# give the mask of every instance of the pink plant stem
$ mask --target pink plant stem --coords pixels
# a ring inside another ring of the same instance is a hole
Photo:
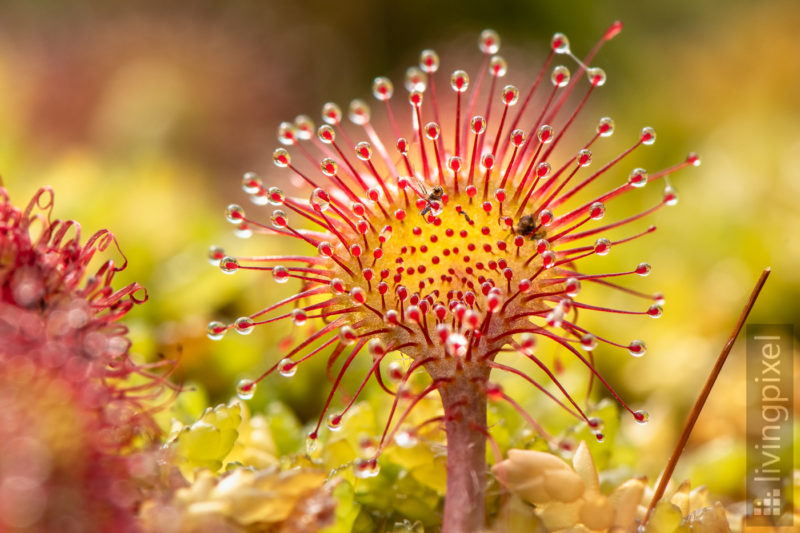
[[[486,464],[486,436],[474,428],[486,428],[487,396],[483,381],[478,383],[461,374],[453,382],[443,385],[439,390],[444,408],[447,440],[447,483],[442,533],[472,533],[484,529],[486,484],[487,469]]]

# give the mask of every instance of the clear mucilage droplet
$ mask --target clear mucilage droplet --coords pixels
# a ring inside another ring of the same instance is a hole
[[[297,363],[291,359],[285,358],[279,362],[278,367],[278,371],[281,376],[286,377],[291,377],[295,375],[297,370]]]
[[[245,193],[249,195],[256,194],[260,189],[262,185],[260,178],[253,172],[247,172],[243,175],[242,182],[242,189]]]
[[[656,139],[656,134],[655,130],[651,127],[646,127],[642,129],[641,134],[642,144],[647,145],[653,145]]]
[[[336,432],[342,429],[342,415],[332,413],[327,417],[326,421],[326,425],[330,431]]]
[[[364,125],[370,122],[371,116],[371,111],[369,105],[364,101],[360,99],[355,99],[350,102],[348,113],[348,117],[353,124],[360,125]]]
[[[417,67],[410,67],[406,70],[405,85],[408,92],[414,92],[423,93],[426,89],[427,83],[425,74]]]
[[[591,67],[586,70],[587,77],[592,85],[596,87],[604,86],[607,78],[605,71],[603,69],[596,67]]]
[[[214,340],[219,340],[223,338],[228,328],[222,323],[218,321],[213,321],[208,324],[207,329],[207,335],[209,339]]]
[[[452,89],[457,92],[462,93],[468,89],[469,85],[469,76],[465,71],[461,70],[457,70],[452,73],[450,80],[450,84]]]
[[[315,125],[312,119],[306,115],[298,115],[295,119],[294,123],[297,137],[301,140],[309,140],[313,137]]]
[[[216,246],[212,246],[209,248],[208,257],[209,263],[213,266],[218,267],[220,266],[220,262],[223,257],[225,257],[225,252],[223,248]]]
[[[236,204],[230,204],[226,210],[226,217],[227,221],[233,224],[240,224],[244,221],[245,217],[245,213],[242,207]]]
[[[275,282],[280,283],[286,283],[290,277],[290,273],[286,267],[282,266],[276,266],[272,268],[272,275]]]
[[[551,47],[553,51],[559,54],[564,54],[570,52],[569,41],[566,35],[562,33],[555,33],[551,40]]]
[[[421,51],[420,57],[420,61],[419,66],[422,71],[430,74],[434,73],[438,70],[440,62],[438,54],[435,51],[428,49]]]
[[[277,148],[273,153],[273,161],[276,166],[280,168],[285,168],[291,164],[291,157],[289,153],[286,149],[282,148]]]
[[[471,131],[476,135],[484,133],[486,128],[486,120],[481,116],[474,116],[471,120],[470,125],[471,123]]]
[[[489,55],[495,54],[499,51],[501,42],[499,36],[496,31],[490,29],[486,29],[481,32],[479,40],[479,48],[482,53]]]
[[[644,342],[640,340],[634,340],[629,344],[628,349],[630,355],[634,357],[642,357],[646,352],[646,346]]]
[[[537,137],[540,143],[544,144],[548,144],[553,141],[554,135],[554,129],[549,125],[544,124],[537,131]]]
[[[355,477],[362,479],[365,479],[375,477],[379,474],[380,468],[376,459],[363,459],[359,458],[354,461],[353,468]]]
[[[270,187],[267,192],[266,198],[268,203],[274,206],[284,205],[286,197],[284,192],[280,188],[276,187]]]
[[[274,210],[270,218],[270,222],[274,228],[279,229],[286,227],[288,222],[287,215],[284,211],[280,210]]]
[[[418,442],[418,438],[416,434],[413,430],[408,429],[402,429],[396,433],[394,439],[396,444],[402,448],[413,448]]]
[[[239,317],[234,323],[234,328],[236,332],[243,335],[247,335],[251,333],[254,329],[255,325],[253,320],[249,317]]]
[[[325,144],[330,144],[334,142],[336,137],[335,131],[330,125],[324,124],[319,127],[317,132],[318,139]]]
[[[253,398],[255,394],[257,388],[257,384],[253,381],[249,379],[241,379],[237,384],[236,391],[238,397],[243,400],[248,400]]]
[[[374,96],[377,100],[386,101],[392,97],[393,93],[393,85],[390,79],[386,77],[376,77],[373,82],[372,91]]]
[[[580,343],[582,349],[587,352],[592,351],[598,346],[598,342],[595,336],[589,333],[582,335]]]
[[[313,209],[318,212],[323,212],[327,211],[330,206],[330,198],[327,192],[323,189],[319,188],[315,188],[312,192],[310,199],[310,203]]]
[[[511,106],[516,104],[518,100],[519,94],[518,88],[512,85],[508,85],[503,88],[502,98],[504,105]]]
[[[337,104],[330,102],[324,104],[322,111],[322,115],[323,121],[330,125],[335,126],[341,123],[342,117],[342,113],[341,109]]]
[[[608,137],[612,135],[614,131],[614,122],[611,118],[607,117],[600,118],[596,131],[601,137]]]
[[[554,68],[551,74],[551,81],[553,85],[560,88],[565,87],[569,83],[570,79],[570,72],[568,68],[562,65],[559,65]]]
[[[505,59],[499,56],[494,56],[490,59],[489,70],[490,74],[495,77],[498,78],[504,77],[507,73],[508,68],[507,63]]]
[[[291,314],[293,323],[297,326],[303,326],[307,321],[307,313],[302,309],[297,308],[293,310]]]
[[[239,263],[237,259],[233,257],[226,256],[221,259],[219,265],[222,272],[226,274],[232,274],[236,272],[239,268]]]
[[[637,188],[641,188],[648,184],[648,175],[645,169],[641,168],[636,168],[631,171],[628,177],[628,183],[632,186]]]
[[[297,143],[297,137],[294,123],[286,122],[282,122],[279,126],[277,134],[278,139],[281,144],[289,146]]]

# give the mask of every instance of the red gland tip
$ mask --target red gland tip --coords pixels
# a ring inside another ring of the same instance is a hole
[[[603,39],[607,41],[612,39],[622,31],[623,25],[621,21],[615,21],[608,29],[604,35]]]

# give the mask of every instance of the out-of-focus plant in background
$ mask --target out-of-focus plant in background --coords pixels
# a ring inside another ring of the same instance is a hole
[[[398,80],[423,47],[436,48],[449,70],[473,53],[475,34],[490,26],[504,37],[504,55],[515,74],[538,68],[550,34],[565,30],[576,49],[586,49],[614,18],[624,19],[626,32],[606,48],[597,63],[610,78],[591,104],[594,113],[610,114],[621,128],[655,127],[660,150],[642,156],[652,168],[662,167],[692,149],[703,155],[703,167],[680,180],[678,206],[656,214],[657,238],[647,243],[650,255],[620,247],[605,260],[623,269],[644,259],[654,266],[648,282],[667,296],[662,319],[638,324],[635,337],[648,339],[648,356],[634,363],[608,353],[597,359],[601,370],[626,398],[650,411],[650,423],[643,427],[625,421],[620,431],[631,445],[615,464],[654,479],[661,470],[688,411],[758,271],[770,264],[774,274],[750,321],[798,324],[800,287],[795,274],[800,263],[800,183],[795,172],[800,164],[800,100],[796,98],[800,48],[796,33],[800,10],[795,1],[676,2],[646,5],[581,0],[565,6],[544,2],[459,2],[424,3],[417,1],[387,3],[261,2],[40,2],[6,1],[0,8],[0,171],[12,197],[21,203],[43,184],[57,190],[56,217],[80,219],[88,232],[109,227],[120,241],[130,262],[119,283],[137,281],[149,289],[150,301],[127,315],[136,354],[142,358],[180,358],[176,378],[197,388],[178,402],[176,414],[185,424],[196,420],[206,406],[229,401],[239,378],[278,360],[286,346],[281,328],[259,328],[250,337],[229,336],[225,343],[211,343],[204,334],[209,320],[240,317],[265,304],[264,293],[289,295],[292,288],[274,285],[269,276],[223,276],[205,260],[209,243],[255,255],[266,253],[263,242],[235,240],[221,213],[230,201],[245,203],[240,187],[241,173],[255,170],[268,184],[284,175],[273,172],[271,157],[277,124],[305,112],[317,120],[321,103],[369,96],[370,79],[381,74]],[[701,418],[675,477],[706,485],[726,503],[744,496],[744,348],[738,344]],[[261,388],[249,405],[254,415],[277,399],[293,413],[271,418],[301,424],[314,419],[324,399],[324,367],[311,375]],[[621,330],[627,323],[602,316],[604,330]],[[628,204],[631,214],[644,208],[634,197]],[[591,331],[593,317],[585,315],[581,324]]]

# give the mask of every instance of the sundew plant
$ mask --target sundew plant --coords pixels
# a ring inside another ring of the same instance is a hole
[[[621,38],[621,22],[584,34],[610,7],[590,2],[567,13],[558,5],[519,5],[514,10],[461,2],[456,20],[449,6],[407,3],[187,2],[120,4],[61,1],[57,8],[8,1],[0,10],[0,115],[0,441],[0,532],[312,533],[687,533],[740,531],[755,514],[762,523],[791,524],[800,494],[782,472],[783,500],[755,501],[745,477],[751,470],[749,416],[760,411],[743,393],[754,359],[731,350],[771,270],[764,270],[715,364],[711,361],[757,263],[785,272],[798,252],[789,218],[797,156],[770,152],[777,138],[797,139],[790,82],[798,69],[781,54],[797,41],[785,7],[731,5],[714,11],[691,2],[636,6],[631,21],[640,34]],[[531,47],[503,39],[486,25],[531,35]],[[443,45],[417,53],[416,36],[425,34]],[[413,67],[394,70],[409,44]],[[777,292],[792,303],[795,287],[785,283]],[[568,39],[551,21],[570,19]],[[768,105],[757,97],[772,78]],[[763,43],[741,35],[770,35]]]
[[[668,168],[649,171],[626,163],[630,154],[655,144],[656,132],[648,126],[631,135],[627,147],[609,161],[594,161],[592,149],[616,131],[613,119],[604,116],[587,127],[585,104],[606,82],[606,73],[593,63],[602,46],[621,32],[622,25],[615,22],[589,52],[578,58],[564,34],[555,33],[543,65],[523,88],[503,84],[508,64],[499,54],[501,40],[493,30],[482,31],[478,44],[484,59],[468,70],[442,72],[436,51],[423,50],[418,66],[408,68],[402,95],[387,77],[374,78],[375,112],[366,101],[353,100],[344,112],[336,103],[325,103],[319,128],[305,115],[280,125],[273,160],[288,181],[302,183],[297,197],[276,186],[266,186],[255,174],[244,175],[243,188],[254,204],[270,208],[267,216],[230,204],[226,216],[243,236],[259,233],[303,242],[309,251],[304,255],[269,255],[268,240],[260,257],[237,257],[213,247],[210,255],[227,275],[246,270],[268,271],[276,283],[293,283],[297,293],[229,324],[214,322],[207,327],[210,338],[221,339],[229,329],[245,335],[260,325],[280,321],[299,326],[312,322],[318,326],[265,372],[237,384],[240,398],[250,399],[261,382],[268,386],[273,374],[301,379],[304,363],[314,357],[327,357],[333,383],[323,409],[308,436],[313,446],[322,425],[338,431],[368,381],[373,380],[393,399],[376,446],[352,464],[357,478],[378,475],[381,454],[400,433],[406,439],[416,431],[406,423],[410,412],[427,396],[440,396],[443,414],[424,423],[440,425],[446,434],[447,484],[442,527],[445,532],[477,531],[485,524],[486,442],[492,438],[487,422],[487,401],[506,402],[518,410],[552,452],[572,445],[549,433],[498,384],[498,376],[509,373],[527,381],[569,416],[591,427],[597,440],[603,441],[603,420],[588,416],[580,392],[570,391],[538,353],[540,343],[556,343],[568,358],[576,358],[636,422],[645,423],[649,414],[626,403],[595,368],[594,360],[610,350],[626,351],[635,358],[645,355],[645,342],[610,331],[587,331],[577,318],[582,313],[612,313],[659,318],[663,296],[627,289],[624,278],[648,275],[651,266],[641,262],[622,272],[583,268],[586,258],[604,256],[655,231],[645,220],[653,212],[678,201],[668,176],[700,162],[696,153]],[[361,385],[343,406],[334,401],[343,379],[358,357],[373,361]],[[601,300],[581,298],[581,287],[590,284],[629,295],[626,308],[611,308]],[[615,205],[633,193],[653,196],[652,207],[631,216],[615,216]],[[537,364],[549,380],[541,383],[513,365],[495,360],[506,351]]]

